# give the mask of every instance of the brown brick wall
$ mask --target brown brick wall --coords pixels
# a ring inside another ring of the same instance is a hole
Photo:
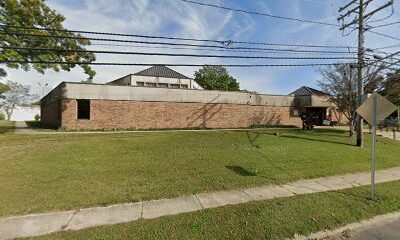
[[[55,127],[60,127],[61,125],[61,121],[60,123],[58,108],[59,108],[59,104],[57,101],[46,105],[41,104],[41,121],[43,124]]]
[[[253,125],[292,125],[301,126],[301,121],[299,117],[292,117],[293,108],[289,107],[257,106],[230,104],[177,103],[167,102],[145,102],[125,101],[91,100],[91,115],[90,120],[77,120],[77,103],[75,99],[63,100],[62,127],[73,129],[78,129],[127,128],[147,129],[178,128],[244,128]]]

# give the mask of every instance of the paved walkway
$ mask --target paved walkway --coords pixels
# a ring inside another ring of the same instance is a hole
[[[151,219],[169,215],[174,215],[182,213],[197,211],[205,209],[238,204],[254,201],[258,201],[321,192],[338,190],[360,186],[370,185],[370,175],[367,171],[363,173],[349,174],[338,176],[330,176],[316,179],[302,180],[278,186],[269,185],[265,186],[235,190],[204,193],[189,195],[171,199],[165,199],[131,203],[112,205],[113,206],[88,208],[78,210],[28,215],[0,218],[0,239],[11,239],[19,237],[25,237],[42,235],[65,230],[77,230],[95,226],[106,225],[136,221],[142,219]],[[376,182],[379,183],[400,180],[400,167],[390,169],[377,171],[376,178]]]
[[[35,133],[37,132],[33,129],[28,127],[28,126],[25,121],[16,121],[15,124],[15,133],[21,133],[28,134]]]
[[[94,131],[55,131],[57,130],[51,131],[37,131],[28,127],[29,131],[19,132],[16,133],[33,134],[53,135],[64,134],[68,135],[79,134],[114,134],[137,133],[154,133],[177,132],[207,132],[230,131],[245,131],[268,130],[301,130],[301,128],[287,128],[283,127],[281,128],[278,127],[274,128],[252,128],[230,129],[176,129],[154,130],[124,130]]]

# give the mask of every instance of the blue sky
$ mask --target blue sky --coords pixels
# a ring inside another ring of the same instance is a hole
[[[356,32],[344,38],[340,31],[334,27],[288,21],[232,12],[189,4],[178,0],[48,0],[47,4],[66,17],[65,26],[72,29],[82,30],[117,32],[150,35],[157,35],[211,39],[251,41],[278,43],[332,45],[347,45],[356,46]],[[228,69],[233,76],[240,82],[241,88],[269,94],[286,94],[303,85],[317,87],[317,81],[320,77],[316,68],[292,67],[294,68],[254,68]],[[223,0],[204,0],[203,2],[215,4],[222,4],[227,6],[278,15],[335,23],[338,16],[338,8],[350,0]],[[233,60],[180,58],[104,55],[97,55],[98,61],[104,61],[146,63],[177,63],[218,64],[231,63],[250,64],[254,63],[267,64],[301,63],[318,62],[317,60]],[[9,75],[7,79],[32,85],[36,91],[43,92],[39,86],[49,82],[49,89],[62,81],[75,81],[80,82],[86,78],[81,69],[77,68],[70,72],[55,72],[47,71],[45,75],[33,72],[25,72],[21,70],[9,70]],[[124,75],[145,69],[141,67],[94,66],[97,73],[94,82],[103,83],[113,80]],[[366,46],[372,48],[381,47],[399,43],[394,40],[373,35],[366,34]],[[147,49],[131,47],[119,47],[91,46],[92,49],[143,51],[166,51],[158,49]],[[376,31],[399,37],[399,25],[383,28]],[[192,78],[196,68],[189,68],[175,67],[174,69]],[[192,53],[198,54],[206,52],[194,50],[167,50],[171,52]],[[370,20],[379,19],[386,16],[391,12],[389,8]],[[396,12],[387,22],[400,21],[400,14]],[[386,2],[386,0],[375,0],[371,9]],[[399,1],[395,1],[395,10],[400,9]],[[387,50],[392,52],[400,50],[394,48]]]

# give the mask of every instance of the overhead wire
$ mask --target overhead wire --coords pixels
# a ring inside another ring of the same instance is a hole
[[[339,25],[337,24],[312,20],[303,19],[297,18],[274,15],[266,13],[252,11],[235,8],[227,7],[226,6],[213,4],[200,2],[189,0],[181,0],[181,1],[192,4],[209,7],[238,12],[256,15],[268,17],[273,18],[295,21],[299,22],[316,24],[329,26],[333,26],[338,27]]]
[[[77,36],[68,36],[50,35],[34,34],[24,33],[20,33],[0,32],[0,34],[14,35],[21,36],[25,36],[41,38],[57,38],[66,39],[85,40],[96,41],[111,42],[134,43],[142,44],[159,45],[180,46],[193,47],[210,48],[225,49],[248,50],[272,51],[291,52],[316,53],[327,53],[348,54],[350,51],[338,51],[316,50],[302,50],[298,49],[278,48],[271,48],[249,47],[233,47],[217,45],[206,45],[186,43],[177,43],[167,42],[149,41],[127,40],[123,39],[103,38],[97,38]]]
[[[89,46],[104,46],[121,47],[136,48],[157,49],[162,49],[183,50],[204,51],[225,52],[233,52],[254,53],[262,53],[275,54],[279,54],[283,53],[281,51],[277,51],[271,50],[266,51],[248,50],[223,49],[207,49],[196,47],[179,47],[157,46],[140,45],[118,44],[96,43],[93,43]],[[316,52],[319,54],[336,54],[336,51],[335,53],[329,52]],[[342,52],[338,54],[346,54],[351,55],[356,53],[354,52]],[[306,54],[303,52],[292,52],[289,54]],[[315,52],[310,52],[313,53]]]
[[[75,65],[79,64],[80,65],[86,65],[119,66],[151,66],[160,65],[164,66],[185,67],[195,67],[212,66],[235,67],[301,67],[324,66],[331,66],[343,64],[351,64],[349,63],[318,63],[296,64],[180,64],[158,63],[127,63],[105,62],[76,62],[70,61],[72,62],[60,61],[31,61],[9,60],[0,60],[0,64],[3,63],[16,63],[27,64],[31,63],[38,64],[56,64]]]
[[[248,59],[268,59],[303,60],[334,60],[357,59],[354,57],[300,57],[278,56],[255,56],[233,55],[222,55],[200,54],[190,54],[176,53],[144,52],[122,51],[93,50],[71,49],[44,48],[36,48],[13,46],[0,46],[0,48],[4,49],[21,50],[35,51],[44,52],[57,52],[80,53],[87,53],[106,54],[129,55],[159,56],[182,57],[210,58],[225,58]]]
[[[76,30],[58,29],[39,27],[29,27],[0,24],[0,27],[4,30],[8,28],[15,29],[35,30],[39,30],[51,32],[55,32],[60,33],[58,32],[71,33],[82,34],[99,35],[103,35],[125,37],[146,38],[153,39],[176,40],[184,41],[205,42],[219,43],[224,45],[229,44],[238,44],[261,45],[273,46],[292,47],[296,47],[319,48],[340,48],[344,49],[351,48],[357,48],[353,46],[329,45],[323,45],[301,44],[277,43],[258,42],[250,41],[225,40],[202,39],[194,38],[171,37],[163,36],[148,35],[134,34],[120,33],[104,32],[94,31]]]

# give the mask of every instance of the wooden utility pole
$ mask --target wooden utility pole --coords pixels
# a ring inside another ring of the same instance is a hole
[[[357,80],[357,105],[359,106],[363,103],[364,97],[364,76],[363,72],[365,65],[364,58],[365,60],[365,50],[364,43],[365,41],[364,34],[366,30],[365,26],[366,22],[365,21],[376,13],[388,7],[393,5],[393,0],[392,0],[370,12],[365,14],[365,11],[369,3],[375,0],[352,0],[344,6],[339,9],[339,13],[342,13],[338,19],[338,21],[342,21],[343,25],[339,28],[342,31],[354,25],[358,28],[358,47]],[[362,147],[363,145],[363,120],[361,116],[357,115],[356,121],[357,139],[357,146]],[[345,24],[344,21],[346,17],[349,17],[354,14],[357,14],[357,16],[354,20],[349,23]],[[352,8],[346,12],[343,11],[350,8],[353,4],[357,4],[358,2],[358,6]]]
[[[358,60],[357,83],[357,102],[359,107],[362,104],[363,100],[364,92],[363,75],[364,57],[365,53],[364,42],[365,42],[364,37],[364,0],[359,0],[358,25]],[[357,115],[356,123],[357,129],[357,146],[362,147],[363,147],[363,120],[360,115]]]

